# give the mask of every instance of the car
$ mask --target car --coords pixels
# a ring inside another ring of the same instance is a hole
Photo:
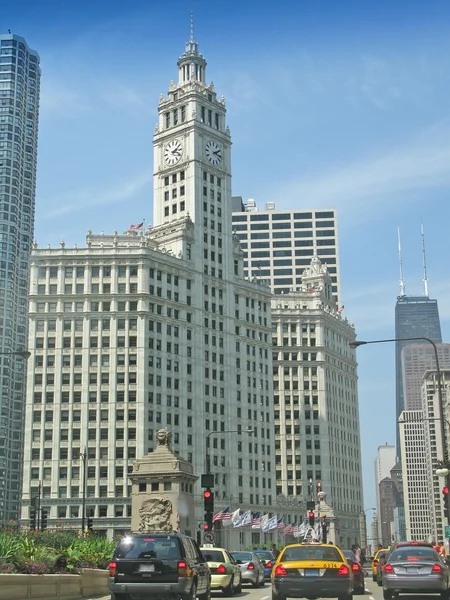
[[[114,552],[109,568],[109,587],[111,594],[111,600],[128,600],[132,597],[142,597],[175,598],[183,600],[210,600],[211,588],[211,573],[207,562],[194,539],[179,533],[131,533],[121,538]]]
[[[264,586],[265,584],[265,577],[264,562],[258,558],[258,557],[253,551],[232,551],[231,554],[241,569],[243,583],[251,583],[253,587]]]
[[[401,541],[403,542],[398,542],[394,543],[391,547],[390,551],[392,551],[401,547],[406,546],[416,546],[433,548],[432,544],[428,542],[414,541]]]
[[[382,586],[382,571],[383,567],[387,560],[390,553],[390,551],[386,550],[388,551],[383,551],[379,553],[378,558],[378,563],[376,567],[376,581],[378,586]]]
[[[342,551],[334,544],[313,543],[311,544],[292,544],[285,547],[277,558],[271,574],[272,592],[272,600],[286,600],[286,598],[337,598],[341,600],[352,600],[353,588],[353,580],[350,567]]]
[[[208,564],[211,574],[211,591],[221,590],[225,596],[231,596],[235,593],[240,593],[242,589],[242,578],[241,569],[234,559],[226,549],[214,547],[201,547],[200,549]]]
[[[380,553],[389,551],[388,550],[388,548],[382,548],[377,551],[374,556],[372,562],[371,567],[372,565],[372,578],[375,583],[377,580],[377,567],[379,558],[378,558]]]
[[[273,565],[276,559],[271,550],[258,549],[252,550],[264,564],[265,576],[268,580],[270,577]]]
[[[353,579],[353,594],[365,594],[365,577],[364,572],[353,551],[349,550],[344,550],[343,553],[345,557],[351,568],[352,575]]]
[[[447,599],[450,595],[450,578],[449,569],[442,557],[438,555],[434,549],[426,546],[401,546],[390,554],[387,561],[383,567],[382,576],[383,596],[384,600],[389,600],[401,593],[428,594],[441,594],[441,597]]]

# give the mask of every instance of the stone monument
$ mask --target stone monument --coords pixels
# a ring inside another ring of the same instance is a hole
[[[338,532],[336,526],[336,517],[333,508],[327,504],[326,499],[326,492],[320,491],[317,496],[318,500],[316,506],[316,513],[321,521],[325,518],[327,525],[327,541],[335,544],[339,544],[339,537]]]
[[[198,478],[193,472],[192,464],[175,454],[170,447],[171,433],[166,429],[159,429],[156,435],[157,445],[154,451],[135,461],[133,465],[133,470],[129,475],[132,485],[131,531],[144,533],[155,532],[167,533],[177,531],[190,535],[195,531],[195,521],[194,484]]]

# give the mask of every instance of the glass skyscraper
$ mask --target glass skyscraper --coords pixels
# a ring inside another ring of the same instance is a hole
[[[426,337],[437,343],[442,342],[442,337],[437,300],[431,299],[427,296],[409,296],[403,295],[398,297],[395,310],[395,338],[403,338]],[[397,452],[400,457],[400,445],[398,419],[400,415],[405,408],[405,401],[403,383],[402,356],[402,349],[406,346],[415,342],[401,341],[403,342],[396,342],[396,409],[397,431]],[[420,339],[418,341],[414,343],[420,343]]]
[[[26,362],[22,357],[10,353],[26,349],[28,345],[28,316],[29,258],[33,239],[35,200],[40,78],[39,55],[29,48],[24,39],[11,33],[0,34],[0,525],[18,517],[21,480],[26,377]]]

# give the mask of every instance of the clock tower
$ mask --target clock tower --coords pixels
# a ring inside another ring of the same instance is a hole
[[[206,84],[206,60],[199,51],[191,25],[191,37],[178,61],[178,83],[171,82],[167,97],[161,96],[158,109],[159,119],[154,136],[154,230],[151,235],[167,251],[177,256],[205,264],[204,273],[214,277],[231,267],[226,257],[234,254],[224,247],[226,238],[231,241],[231,138],[226,122],[225,99],[217,97],[213,83]]]

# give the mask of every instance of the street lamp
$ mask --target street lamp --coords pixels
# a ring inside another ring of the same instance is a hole
[[[227,433],[241,433],[243,432],[248,434],[252,434],[255,430],[250,426],[243,430],[235,430],[213,431],[209,432],[206,436],[206,443],[205,466],[205,473],[210,475],[210,463],[209,444],[209,440],[210,436],[215,435],[221,435]]]
[[[30,352],[26,350],[18,350],[16,351],[4,351],[0,352],[0,355],[17,356],[25,360],[26,360],[31,357],[31,352]]]
[[[360,346],[370,344],[407,341],[424,341],[430,343],[432,346],[434,351],[436,366],[438,398],[442,441],[444,462],[447,462],[447,452],[445,440],[444,415],[444,410],[441,375],[438,352],[436,344],[430,338],[419,336],[421,337],[407,337],[387,339],[364,341],[350,341],[349,344],[350,348],[355,349]]]
[[[82,484],[82,515],[81,530],[82,537],[84,537],[85,531],[85,523],[86,501],[87,474],[86,462],[87,460],[87,450],[86,447],[84,453],[80,453],[80,457],[82,461],[83,465]]]

